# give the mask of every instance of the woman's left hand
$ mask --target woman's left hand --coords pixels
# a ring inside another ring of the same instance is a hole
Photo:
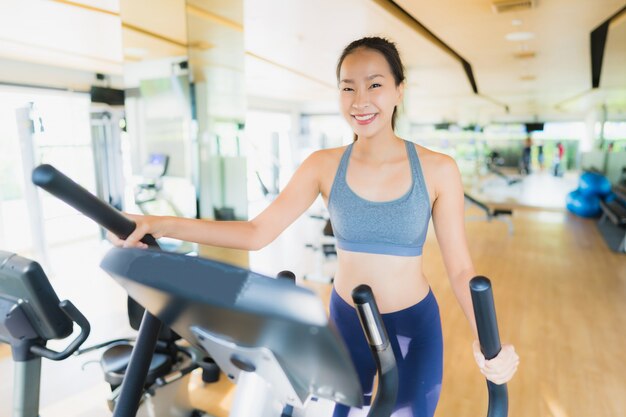
[[[497,356],[490,360],[486,360],[480,349],[480,345],[478,341],[474,341],[473,346],[474,357],[482,374],[490,381],[498,385],[506,383],[514,376],[519,364],[519,357],[512,345],[503,345],[501,350]]]

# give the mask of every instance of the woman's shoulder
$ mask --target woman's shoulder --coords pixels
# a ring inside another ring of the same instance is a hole
[[[416,144],[416,148],[419,156],[420,162],[425,179],[431,190],[431,196],[436,196],[435,199],[447,190],[456,189],[455,185],[461,183],[461,177],[459,169],[456,162],[453,157],[444,153],[435,151]]]
[[[434,151],[428,148],[418,144],[414,144],[422,166],[424,168],[437,171],[441,170],[445,170],[456,169],[456,162],[453,157],[441,152]]]
[[[348,145],[339,147],[322,149],[313,152],[308,158],[318,164],[338,164],[340,160]]]

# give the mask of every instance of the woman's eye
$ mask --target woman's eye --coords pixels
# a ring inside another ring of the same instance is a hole
[[[350,91],[354,91],[351,89],[353,88],[345,87],[341,90],[343,91],[347,91],[346,92]]]
[[[376,88],[381,87],[381,84],[375,83],[371,85],[371,88]]]

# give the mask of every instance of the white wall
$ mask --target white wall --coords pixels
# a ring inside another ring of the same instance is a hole
[[[97,72],[121,76],[123,60],[119,1],[91,0],[86,3],[101,10],[95,10],[52,1],[16,0],[2,1],[0,17],[0,58],[10,61],[33,64],[29,67],[23,67],[23,80],[20,80],[19,73],[8,74],[4,67],[0,68],[0,81],[31,83],[37,65],[61,68],[92,74]],[[46,80],[40,80],[39,85],[47,85]]]

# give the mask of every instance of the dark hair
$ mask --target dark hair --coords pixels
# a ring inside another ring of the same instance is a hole
[[[341,65],[347,56],[361,48],[369,49],[381,53],[386,60],[390,68],[394,78],[397,87],[405,80],[404,68],[398,51],[395,44],[387,39],[379,37],[364,37],[350,43],[343,51],[337,63],[336,72],[337,80],[339,83]],[[392,128],[395,129],[395,124],[397,116],[397,108],[394,108],[392,116]],[[354,138],[356,141],[356,133]]]

